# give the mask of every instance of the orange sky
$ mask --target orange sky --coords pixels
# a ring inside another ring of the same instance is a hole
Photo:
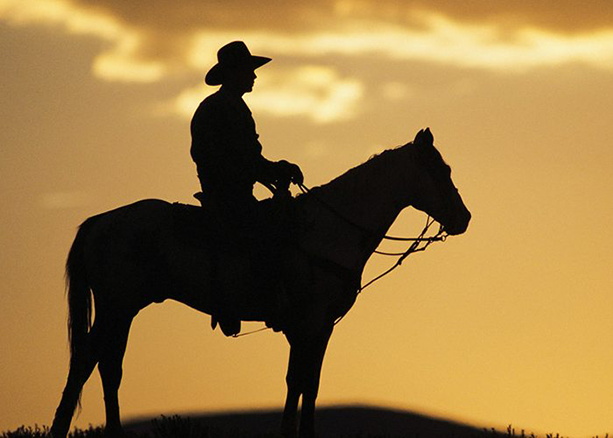
[[[613,432],[613,286],[611,245],[613,142],[613,5],[608,1],[465,1],[365,1],[261,2],[228,1],[211,4],[198,1],[141,3],[120,1],[0,0],[0,119],[0,185],[4,205],[0,214],[0,334],[0,430],[50,422],[67,374],[66,305],[63,295],[63,265],[77,225],[86,217],[138,199],[153,197],[189,203],[198,186],[189,154],[189,119],[198,102],[212,90],[201,81],[220,44],[243,38],[254,53],[275,59],[259,71],[255,89],[247,98],[255,116],[267,158],[299,162],[310,186],[320,185],[379,151],[411,140],[419,129],[430,126],[437,146],[454,170],[454,180],[474,217],[468,232],[408,259],[402,269],[364,293],[334,333],[324,365],[319,403],[362,402],[417,410],[486,425],[585,437]],[[126,357],[121,397],[124,418],[140,414],[282,406],[288,349],[283,338],[270,332],[234,340],[209,330],[209,317],[171,302],[146,308],[135,321]],[[80,426],[104,421],[99,377],[95,373],[85,388]],[[408,209],[393,228],[395,234],[418,233],[424,216]],[[372,259],[364,278],[379,272],[388,262]]]

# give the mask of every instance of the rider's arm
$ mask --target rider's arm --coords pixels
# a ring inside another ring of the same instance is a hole
[[[261,155],[258,159],[257,170],[258,181],[264,184],[278,184],[287,185],[291,182],[297,184],[302,184],[303,180],[303,176],[301,170],[298,165],[282,160],[277,162],[271,161]]]

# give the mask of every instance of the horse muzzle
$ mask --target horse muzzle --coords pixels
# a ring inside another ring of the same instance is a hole
[[[471,219],[471,214],[468,210],[464,208],[462,212],[451,220],[447,223],[443,225],[443,229],[447,234],[452,235],[458,235],[464,233],[467,229]]]

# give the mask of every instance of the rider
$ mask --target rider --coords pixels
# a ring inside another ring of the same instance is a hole
[[[218,62],[206,73],[205,84],[212,86],[222,85],[220,89],[203,100],[196,111],[191,122],[191,156],[197,166],[197,170],[202,189],[201,200],[208,205],[212,205],[221,221],[237,234],[246,239],[251,253],[251,259],[260,264],[271,261],[270,250],[266,252],[266,236],[262,234],[262,216],[258,214],[257,201],[253,194],[254,182],[260,182],[275,192],[275,196],[289,196],[288,186],[290,182],[301,184],[304,178],[299,167],[286,161],[272,162],[262,156],[262,149],[251,112],[242,98],[243,94],[252,91],[256,75],[254,70],[269,62],[270,58],[252,55],[243,41],[234,41],[222,47],[217,54]],[[240,331],[240,321],[219,314],[218,318],[225,335]],[[269,278],[264,288],[277,290],[267,291],[268,297],[280,294],[277,278],[274,282]],[[256,267],[255,271],[261,271],[262,266]],[[266,321],[275,328],[274,322]]]

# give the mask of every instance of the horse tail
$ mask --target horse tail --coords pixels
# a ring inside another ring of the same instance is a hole
[[[95,222],[96,217],[91,217],[80,226],[74,241],[69,252],[66,264],[66,290],[69,310],[68,315],[68,337],[70,346],[71,360],[71,364],[74,363],[77,352],[81,351],[85,344],[85,341],[92,325],[92,292],[87,277],[86,267],[84,254],[85,240]]]

